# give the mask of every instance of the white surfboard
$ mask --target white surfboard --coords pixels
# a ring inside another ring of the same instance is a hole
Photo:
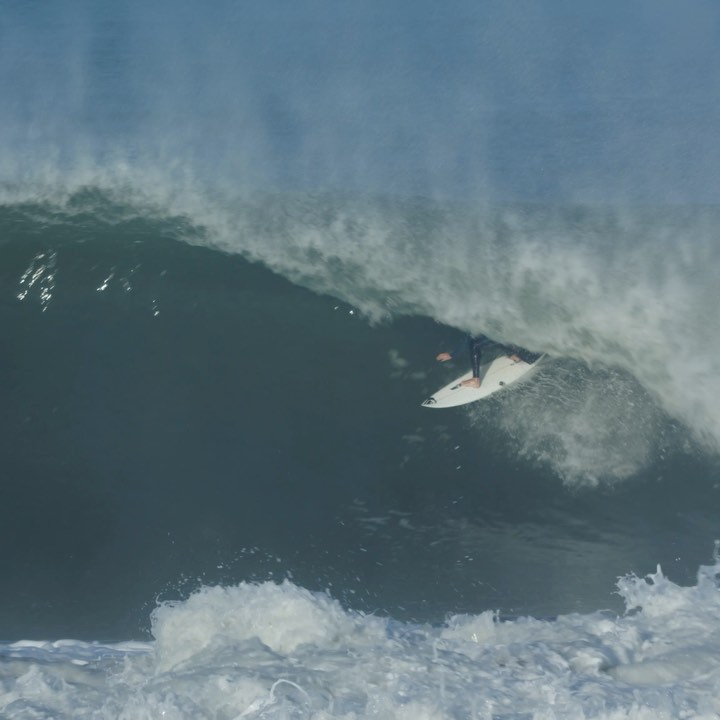
[[[540,357],[531,364],[524,361],[514,361],[507,356],[502,355],[489,363],[480,366],[480,374],[481,384],[479,388],[466,387],[461,385],[462,381],[472,378],[471,370],[436,392],[430,397],[423,401],[422,406],[433,408],[446,408],[459,406],[485,398],[517,382],[537,366],[544,356]]]

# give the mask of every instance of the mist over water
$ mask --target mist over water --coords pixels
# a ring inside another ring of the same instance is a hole
[[[241,191],[289,189],[460,196],[475,202],[519,200],[714,202],[717,195],[716,84],[717,49],[712,32],[718,11],[712,2],[695,2],[685,10],[669,2],[607,3],[600,9],[585,3],[513,4],[454,2],[441,8],[432,3],[393,4],[370,2],[358,7],[321,2],[230,3],[111,3],[69,2],[49,8],[5,3],[0,80],[4,145],[3,173],[8,183],[84,184],[105,181],[152,185],[159,181],[168,195],[197,182],[203,191],[235,200]]]

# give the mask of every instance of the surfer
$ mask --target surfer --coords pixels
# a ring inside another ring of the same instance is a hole
[[[470,356],[473,374],[472,378],[466,380],[461,383],[463,386],[479,388],[481,384],[480,374],[481,356],[491,350],[499,350],[498,354],[505,354],[515,362],[519,362],[525,359],[521,354],[533,355],[515,346],[507,346],[492,340],[484,335],[467,335],[466,346]],[[442,352],[436,356],[436,361],[445,362],[451,360],[458,353],[458,349],[452,352]],[[532,360],[525,360],[531,363]]]

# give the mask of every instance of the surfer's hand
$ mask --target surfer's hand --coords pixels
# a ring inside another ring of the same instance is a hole
[[[436,360],[440,362],[444,362],[448,361],[452,359],[452,355],[451,354],[447,352],[442,352],[444,353],[441,353],[436,356]]]
[[[516,354],[512,354],[509,356],[512,361],[517,363],[521,361],[521,358]]]

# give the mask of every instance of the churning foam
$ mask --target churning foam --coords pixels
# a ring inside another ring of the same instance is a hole
[[[700,568],[695,587],[679,587],[658,571],[646,578],[625,577],[617,584],[628,611],[619,617],[603,613],[565,615],[551,621],[528,618],[502,620],[492,612],[451,617],[440,627],[408,624],[348,611],[324,593],[312,593],[288,582],[203,588],[185,601],[160,605],[152,615],[154,642],[109,645],[74,642],[19,642],[0,646],[0,713],[7,718],[198,718],[256,719],[381,717],[414,720],[476,718],[484,720],[676,720],[680,718],[715,720],[720,717],[720,564]]]
[[[495,403],[476,404],[469,409],[470,416],[478,426],[492,424],[501,427],[514,454],[522,456],[534,463],[548,467],[568,485],[594,486],[601,482],[610,483],[633,477],[658,460],[675,451],[687,449],[687,436],[672,425],[653,399],[632,376],[617,369],[599,367],[592,370],[583,365],[566,360],[548,360],[538,366],[531,381],[519,386]]]

